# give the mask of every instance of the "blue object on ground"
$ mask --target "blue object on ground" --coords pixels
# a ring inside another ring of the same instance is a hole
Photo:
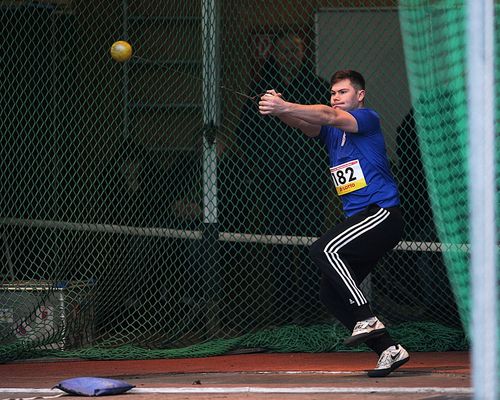
[[[53,387],[64,391],[70,394],[86,396],[97,396],[118,394],[123,393],[135,387],[135,386],[121,380],[93,377],[78,377],[64,380],[60,382],[55,386]]]

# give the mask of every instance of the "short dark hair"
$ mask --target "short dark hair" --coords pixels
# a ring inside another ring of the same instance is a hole
[[[330,82],[330,86],[332,86],[336,83],[342,80],[349,79],[352,85],[356,87],[359,90],[365,90],[365,80],[363,76],[359,72],[352,70],[339,70],[332,75]]]

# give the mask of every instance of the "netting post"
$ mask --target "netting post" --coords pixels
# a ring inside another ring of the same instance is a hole
[[[210,336],[218,331],[218,303],[219,291],[218,250],[217,179],[216,131],[220,124],[219,89],[219,37],[217,0],[202,0],[202,31],[203,53],[203,122],[204,126],[203,133],[203,213],[204,233],[201,241],[202,267],[207,278],[205,283],[206,307],[207,329]]]
[[[468,46],[467,50],[469,135],[469,170],[471,261],[471,281],[472,303],[471,327],[472,339],[472,363],[474,399],[498,399],[498,345],[497,284],[496,267],[495,209],[496,205],[495,196],[495,106],[494,95],[495,91],[494,62],[495,57],[494,44],[494,1],[483,1],[467,0],[467,31]]]

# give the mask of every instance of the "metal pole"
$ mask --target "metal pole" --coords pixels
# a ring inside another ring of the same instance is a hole
[[[216,161],[216,143],[215,132],[220,123],[219,116],[219,73],[218,65],[219,53],[219,41],[217,0],[202,0],[202,24],[203,46],[203,120],[204,124],[203,147],[203,208],[204,224],[211,224],[217,223],[217,189],[216,180],[217,176]]]
[[[220,124],[219,87],[219,35],[218,0],[202,0],[202,31],[203,53],[203,124],[204,128],[203,135],[203,217],[204,229],[200,246],[204,278],[204,294],[206,302],[206,313],[208,333],[209,338],[215,336],[219,330],[218,301],[220,292],[219,287],[218,231],[217,198],[217,166],[216,143],[216,131]]]
[[[495,89],[494,66],[494,6],[491,0],[467,0],[467,34],[468,46],[467,50],[469,135],[470,152],[469,157],[470,228],[471,250],[471,280],[472,302],[471,310],[472,358],[472,376],[474,391],[474,398],[483,400],[498,399],[498,320],[497,310],[498,288],[496,244],[495,192],[496,188],[495,175],[495,106],[494,95]]]

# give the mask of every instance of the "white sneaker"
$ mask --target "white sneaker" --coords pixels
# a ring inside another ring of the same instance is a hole
[[[351,336],[344,340],[344,344],[348,346],[354,346],[363,343],[368,340],[379,336],[385,333],[386,329],[382,322],[379,321],[377,317],[373,317],[366,320],[361,321],[357,322],[355,326]]]
[[[381,354],[376,366],[375,369],[368,371],[368,377],[384,377],[388,375],[393,371],[404,364],[409,361],[410,358],[408,352],[400,345],[396,345],[388,348]]]

